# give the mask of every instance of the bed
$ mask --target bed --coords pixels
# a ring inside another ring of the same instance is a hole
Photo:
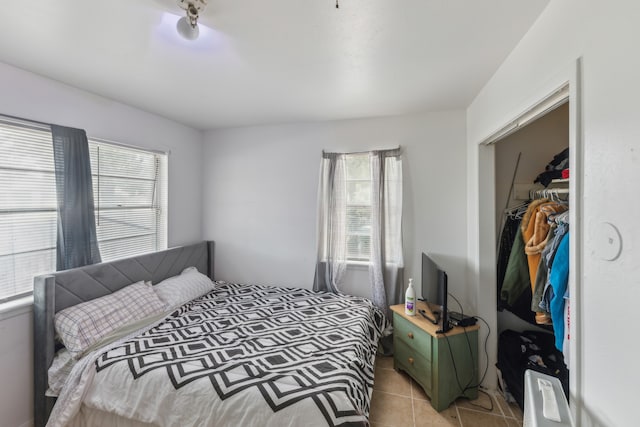
[[[56,355],[66,351],[55,337],[54,318],[56,313],[126,290],[133,283],[141,281],[167,282],[193,267],[214,279],[214,242],[200,243],[140,256],[37,277],[34,286],[35,426],[79,426],[83,425],[128,427],[208,425],[222,426],[366,426],[373,383],[375,354],[378,340],[387,325],[383,313],[364,298],[269,286],[214,282],[212,290],[186,303],[171,307],[143,325],[137,324],[105,344],[98,345],[79,357],[58,398],[46,396],[49,385],[48,372]]]

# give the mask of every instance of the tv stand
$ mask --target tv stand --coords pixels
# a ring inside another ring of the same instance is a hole
[[[409,316],[405,314],[404,304],[392,306],[394,331],[394,369],[404,371],[416,381],[430,398],[432,406],[438,411],[444,410],[461,395],[471,399],[476,399],[478,395],[477,383],[478,379],[478,325],[465,328],[453,327],[445,333],[438,333],[441,327],[421,315]],[[417,301],[418,314],[423,309],[429,318],[432,310],[424,301]],[[463,388],[468,384],[475,386],[463,391],[458,385],[458,379]]]

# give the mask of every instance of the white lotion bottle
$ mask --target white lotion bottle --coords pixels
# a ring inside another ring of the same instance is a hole
[[[411,316],[415,316],[416,310],[415,302],[416,302],[415,294],[415,290],[412,283],[413,278],[410,278],[407,290],[405,296],[405,314]]]

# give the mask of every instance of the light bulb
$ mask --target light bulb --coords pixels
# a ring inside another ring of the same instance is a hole
[[[176,25],[177,31],[182,37],[188,40],[194,40],[198,38],[199,34],[199,28],[196,23],[195,27],[191,25],[189,20],[187,17],[183,17],[178,20]]]

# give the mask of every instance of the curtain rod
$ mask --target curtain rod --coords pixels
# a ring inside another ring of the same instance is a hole
[[[401,146],[399,145],[395,148],[386,149],[370,150],[365,151],[345,152],[328,152],[324,150],[322,151],[323,157],[324,155],[333,154],[341,154],[346,155],[363,154],[367,154],[373,152],[389,152],[398,151],[398,155],[400,154]]]

